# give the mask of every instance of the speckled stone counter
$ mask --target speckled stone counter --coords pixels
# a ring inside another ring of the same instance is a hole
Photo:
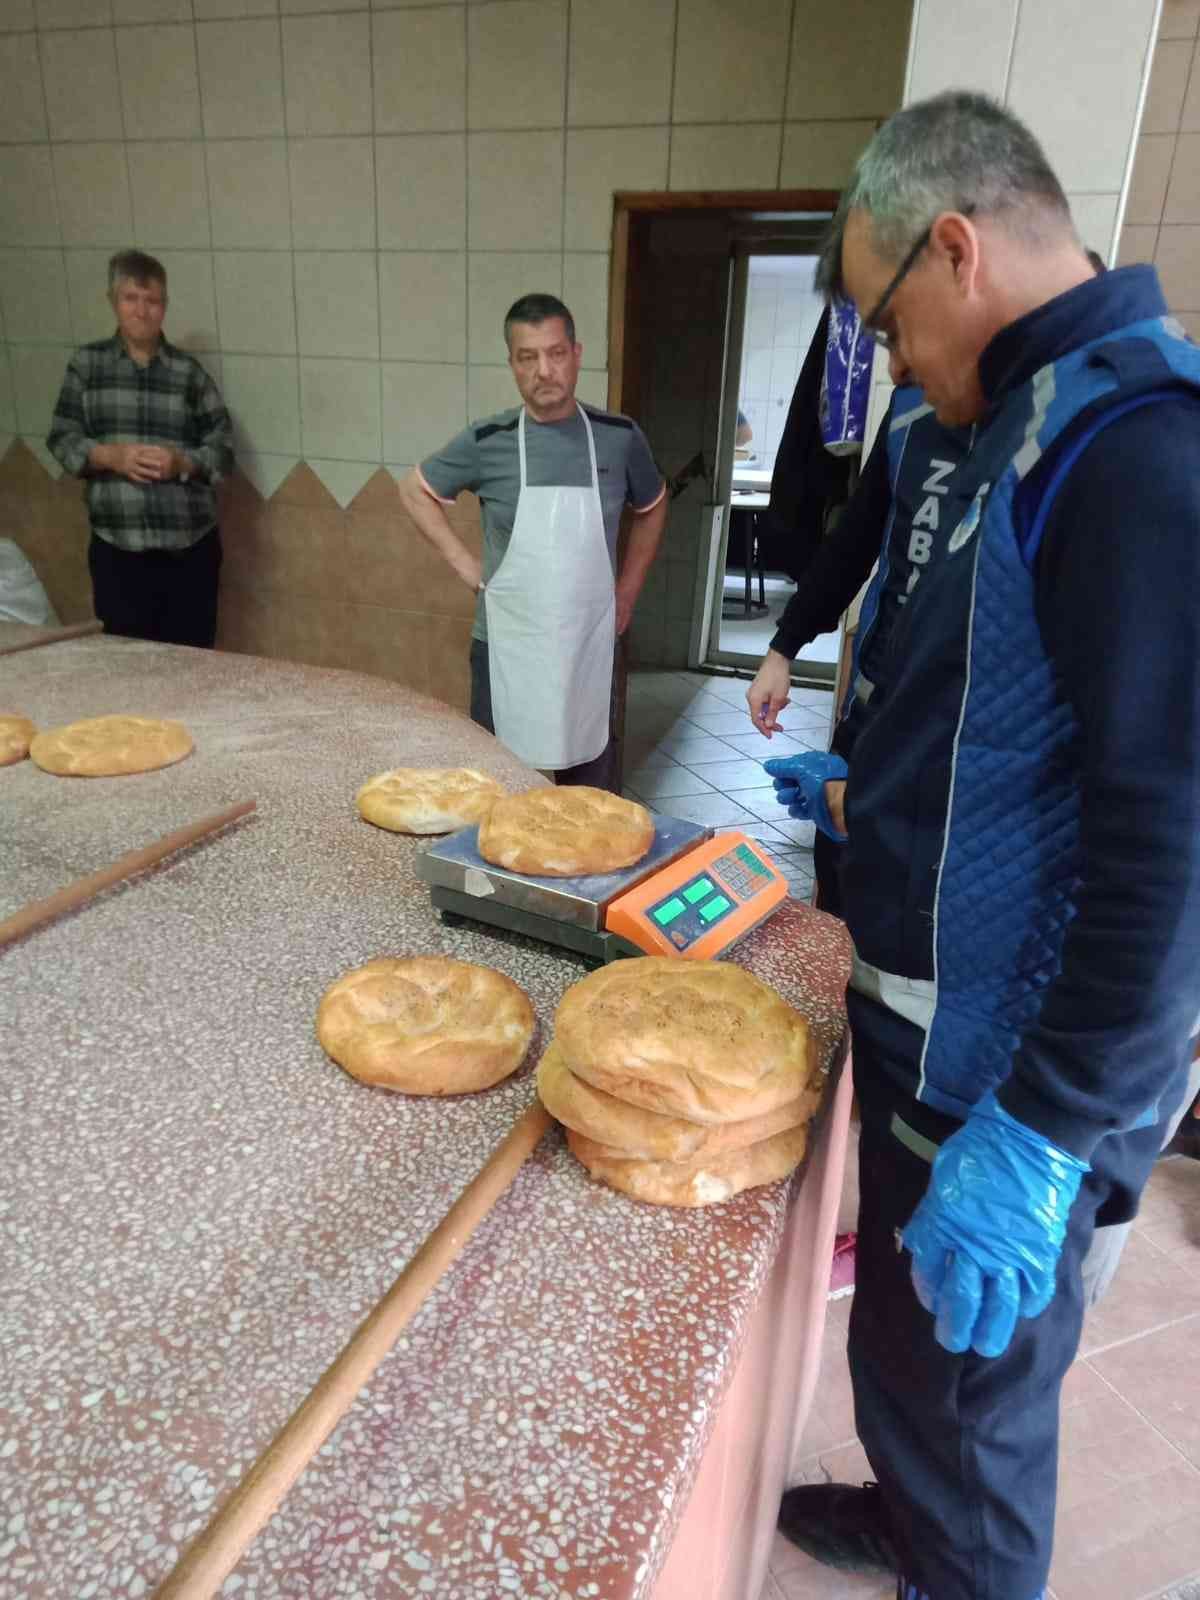
[[[532,1097],[532,1065],[578,964],[539,945],[440,925],[412,868],[415,843],[360,822],[352,798],[364,778],[395,764],[472,764],[517,788],[541,781],[457,712],[377,678],[94,636],[0,658],[0,705],[47,725],[114,711],[180,718],[195,735],[195,754],[163,772],[103,781],[54,778],[25,763],[0,771],[0,916],[192,819],[255,796],[258,814],[1,952],[5,1110],[0,1122],[0,1597],[80,1599],[147,1595],[305,1394]],[[542,1144],[221,1592],[228,1595],[496,1600],[497,1596],[641,1599],[651,1593],[786,1220],[787,1184],[696,1213],[640,1205],[592,1183],[556,1133]],[[326,1060],[312,1032],[319,996],[339,973],[375,955],[435,950],[496,966],[530,992],[540,1035],[521,1074],[487,1094],[438,1102],[394,1096],[356,1084]],[[839,924],[792,902],[734,954],[813,1017],[827,1050],[840,1035],[848,949]]]

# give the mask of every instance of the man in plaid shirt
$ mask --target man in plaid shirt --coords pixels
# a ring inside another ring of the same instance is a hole
[[[217,388],[197,360],[169,343],[161,333],[167,302],[166,271],[157,260],[136,250],[114,254],[109,265],[109,296],[118,326],[113,337],[82,346],[69,361],[46,444],[68,473],[86,478],[91,538],[88,551],[96,614],[107,632],[177,644],[212,647],[215,637],[221,548],[214,488],[232,467],[231,422]]]

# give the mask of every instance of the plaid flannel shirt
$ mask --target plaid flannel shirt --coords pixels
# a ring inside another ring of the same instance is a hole
[[[80,347],[69,361],[47,440],[47,446],[69,474],[86,477],[90,524],[95,535],[127,551],[178,550],[193,545],[216,525],[217,516],[215,486],[233,465],[231,422],[215,384],[197,360],[163,339],[148,366],[135,364],[118,335]],[[152,444],[184,450],[194,465],[188,478],[141,484],[110,472],[98,472],[88,466],[88,456],[96,444]]]

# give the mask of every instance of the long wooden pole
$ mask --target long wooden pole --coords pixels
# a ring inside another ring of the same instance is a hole
[[[88,635],[102,631],[103,625],[100,621],[94,619],[87,622],[46,631],[34,637],[17,642],[0,645],[0,655],[8,655],[50,644]]]
[[[78,879],[46,898],[30,903],[0,923],[0,946],[22,937],[43,924],[76,908],[108,887],[149,867],[171,854],[222,828],[256,809],[256,800],[250,799],[175,830],[151,844],[127,853],[109,866]]]
[[[393,1345],[552,1124],[550,1116],[537,1101],[526,1110],[338,1356],[156,1591],[154,1600],[211,1600]]]

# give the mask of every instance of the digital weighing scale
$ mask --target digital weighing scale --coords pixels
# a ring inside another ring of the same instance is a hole
[[[788,894],[787,882],[759,844],[736,831],[714,836],[710,828],[667,816],[656,816],[655,840],[648,854],[632,867],[613,873],[566,878],[538,877],[513,872],[485,861],[477,852],[478,827],[471,827],[432,844],[417,854],[414,865],[417,876],[430,885],[432,903],[447,924],[470,920],[526,935],[577,952],[596,966],[624,956],[673,955],[694,959],[714,959],[769,917]]]

